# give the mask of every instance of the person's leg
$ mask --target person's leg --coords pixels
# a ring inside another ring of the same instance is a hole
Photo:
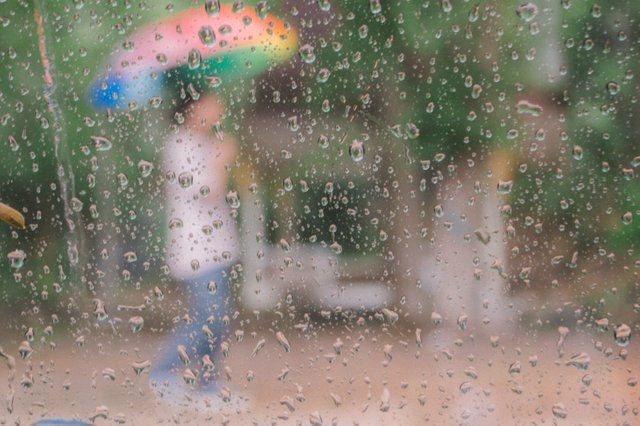
[[[220,344],[226,337],[228,329],[223,322],[223,318],[227,313],[229,303],[230,267],[220,267],[198,277],[182,281],[181,285],[189,307],[187,314],[171,333],[171,338],[162,343],[158,349],[159,355],[153,363],[149,378],[154,389],[160,394],[184,394],[190,390],[197,391],[201,390],[214,394],[217,390],[215,383],[219,372]],[[186,368],[190,369],[197,378],[194,384],[187,383],[183,376]]]

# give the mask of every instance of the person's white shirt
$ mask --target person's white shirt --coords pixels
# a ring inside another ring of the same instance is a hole
[[[228,178],[225,164],[229,157],[229,150],[233,152],[232,141],[221,142],[202,128],[185,126],[169,137],[165,143],[163,155],[164,172],[175,175],[175,180],[166,184],[166,199],[165,203],[167,223],[166,255],[165,259],[175,279],[188,279],[203,275],[212,270],[229,264],[238,257],[239,247],[236,227],[225,198]],[[193,182],[188,186],[180,181],[189,180],[190,175]]]

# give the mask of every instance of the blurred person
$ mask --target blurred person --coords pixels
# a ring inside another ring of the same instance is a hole
[[[185,119],[173,134],[168,135],[163,145],[163,165],[168,181],[165,192],[165,207],[167,220],[166,261],[174,278],[179,281],[189,308],[183,322],[161,345],[150,371],[150,385],[159,400],[177,404],[216,405],[221,402],[237,407],[246,406],[246,399],[232,396],[229,389],[218,385],[218,360],[228,349],[225,339],[232,302],[229,296],[239,256],[238,237],[231,211],[235,205],[233,192],[227,193],[229,174],[225,166],[233,161],[237,149],[235,140],[228,136],[220,141],[211,127],[224,115],[223,101],[214,94],[207,94],[207,90],[218,87],[222,81],[234,81],[256,75],[291,57],[297,42],[297,33],[286,24],[256,7],[234,10],[231,5],[213,3],[207,7],[194,7],[139,29],[124,44],[130,47],[114,55],[108,73],[97,81],[91,91],[91,102],[95,107],[116,110],[125,110],[159,102],[163,86],[180,89],[183,95],[176,115]],[[223,26],[232,30],[216,33]]]
[[[174,180],[166,185],[165,206],[169,230],[166,242],[166,261],[170,268],[172,276],[181,282],[191,308],[184,323],[160,349],[160,353],[150,373],[151,384],[158,395],[186,396],[194,400],[193,391],[230,401],[229,390],[217,388],[215,377],[219,371],[216,365],[225,344],[223,340],[227,332],[224,326],[230,307],[231,277],[237,275],[233,267],[239,256],[238,236],[229,206],[225,199],[229,175],[226,166],[233,161],[236,153],[236,141],[229,136],[219,143],[212,133],[212,124],[219,120],[225,109],[215,95],[205,95],[195,102],[187,104],[184,123],[175,134],[170,135],[164,143],[163,158],[164,170]]]

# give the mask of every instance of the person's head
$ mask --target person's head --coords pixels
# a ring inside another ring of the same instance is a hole
[[[193,129],[204,128],[210,129],[213,124],[220,121],[224,113],[224,106],[218,97],[213,94],[206,94],[201,96],[198,100],[188,102],[182,105],[178,112],[184,116],[184,121],[183,126]]]

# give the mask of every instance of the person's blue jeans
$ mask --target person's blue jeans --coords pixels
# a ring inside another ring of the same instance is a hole
[[[228,326],[224,324],[223,318],[230,313],[230,292],[232,267],[220,267],[192,279],[182,281],[182,292],[187,300],[189,321],[182,320],[162,344],[152,365],[149,377],[151,385],[161,394],[169,393],[178,394],[192,388],[202,392],[213,393],[217,391],[216,380],[220,373],[218,362],[221,353],[220,344],[228,334]],[[190,385],[185,382],[183,375],[185,368],[190,368],[197,377],[195,384]],[[202,358],[208,354],[215,368],[206,375]],[[179,345],[183,345],[190,360],[188,366],[181,360],[177,349]],[[202,330],[205,325],[209,330]]]

